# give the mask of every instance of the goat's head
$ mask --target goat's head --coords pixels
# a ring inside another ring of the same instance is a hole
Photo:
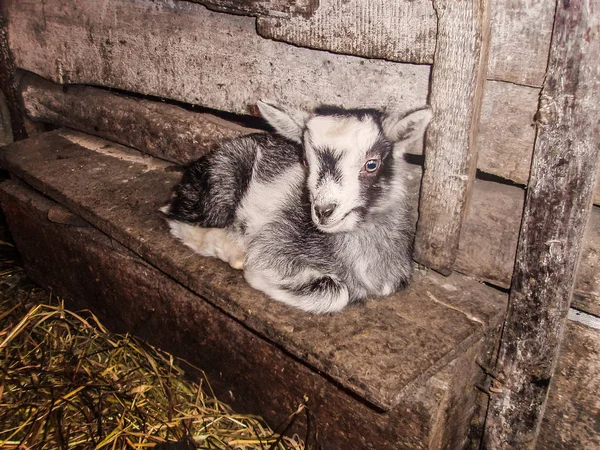
[[[350,110],[326,106],[317,108],[312,112],[290,109],[273,103],[259,102],[258,106],[263,116],[280,135],[302,145],[304,162],[308,170],[307,184],[311,206],[312,220],[321,231],[333,233],[352,230],[373,208],[382,207],[398,183],[398,163],[409,144],[421,139],[432,116],[430,108],[419,109],[408,114],[386,114],[374,109]]]

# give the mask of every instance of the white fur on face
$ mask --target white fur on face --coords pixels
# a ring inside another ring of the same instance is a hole
[[[312,219],[319,229],[326,232],[334,232],[349,231],[357,224],[359,216],[353,209],[364,206],[360,197],[360,183],[359,174],[367,159],[369,152],[380,136],[380,129],[371,117],[366,117],[361,120],[356,117],[326,116],[314,116],[307,122],[304,137],[306,156],[309,168],[308,185],[312,207]],[[336,166],[341,176],[337,178],[329,175],[320,178],[322,161],[319,152],[330,152],[336,160]],[[335,211],[323,225],[319,223],[314,210],[314,205],[324,205],[332,203],[337,205]]]

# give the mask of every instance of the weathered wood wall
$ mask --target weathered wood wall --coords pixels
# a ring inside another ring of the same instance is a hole
[[[310,17],[277,18],[267,17],[259,18],[257,25],[258,32],[266,37],[308,47],[327,50],[334,52],[380,58],[402,62],[433,63],[437,32],[436,12],[432,2],[427,0],[408,1],[402,0],[321,0],[319,9]],[[497,0],[490,2],[492,34],[488,74],[488,79],[540,87],[545,73],[554,13],[554,3],[541,0]]]
[[[310,106],[322,101],[350,106],[387,105],[408,108],[425,104],[430,68],[312,51],[262,39],[256,36],[253,19],[210,12],[200,5],[184,2],[156,5],[144,0],[133,2],[108,1],[103,8],[91,1],[81,2],[76,9],[69,2],[58,0],[47,1],[42,11],[41,4],[32,0],[8,0],[4,5],[11,29],[9,35],[18,66],[59,82],[77,82],[115,87],[236,112],[246,112],[259,97],[268,97],[277,92],[281,100],[297,106]],[[522,184],[527,184],[534,137],[533,124],[540,88],[489,80],[484,91],[477,143],[479,149],[478,170]],[[477,183],[487,187],[477,189],[467,214],[454,268],[504,286],[509,284],[523,195],[521,189]],[[57,110],[50,88],[45,100],[38,99],[38,103],[49,102],[44,111],[30,111],[32,117],[82,129],[152,153],[151,147],[171,148],[172,154],[161,153],[168,159],[181,162],[193,154],[188,149],[195,141],[199,143],[198,153],[215,141],[207,134],[197,135],[193,124],[172,111],[165,113],[174,119],[168,122],[158,119],[139,128],[147,133],[144,138],[131,132],[136,122],[107,116],[94,125],[98,130],[87,129],[82,124],[91,117],[81,118],[77,125],[56,117],[66,111],[83,111],[68,101]],[[588,310],[595,307],[598,290],[596,239],[587,239],[577,290]],[[288,23],[318,23],[326,17],[332,22],[361,13],[363,18],[378,17],[390,10],[371,2],[372,8],[365,11],[365,4],[349,2],[339,6],[345,14],[323,14],[338,3],[323,0],[321,7],[312,18],[294,17]],[[536,3],[534,8],[516,21],[525,29],[524,21],[547,16],[546,6]],[[152,132],[159,123],[169,123],[177,139],[167,143],[167,128],[156,134]],[[238,54],[217,49],[217,48],[249,48],[236,65]],[[498,22],[493,20],[492,47],[498,40]],[[500,249],[497,253],[481,253],[481,244]],[[33,85],[25,91],[27,102],[33,107]],[[411,9],[412,13],[426,10],[426,2],[420,2]],[[257,23],[274,23],[283,19],[263,18]],[[130,106],[149,107],[144,101],[133,101]],[[499,2],[492,2],[492,14],[498,14]],[[596,186],[595,201],[600,204],[600,186]],[[394,22],[386,30],[399,30],[399,22]],[[85,91],[75,87],[76,95],[71,97],[73,101]],[[117,123],[125,133],[110,132]],[[523,56],[533,49],[528,47],[518,54]],[[330,26],[318,25],[318,30],[329,30]],[[495,52],[491,49],[490,74]],[[544,24],[535,33],[546,33]],[[154,27],[144,28],[144,23],[156,23]],[[510,3],[515,11],[524,6]],[[186,135],[182,129],[189,126],[191,134]],[[595,235],[592,221],[588,234]],[[98,115],[106,111],[98,106]],[[377,37],[375,30],[365,30]],[[362,53],[359,47],[349,50]],[[380,42],[397,42],[387,38]]]
[[[462,273],[469,274],[503,288],[509,288],[513,271],[525,195],[525,191],[521,188],[487,181],[477,180],[473,192],[471,205],[463,226],[456,262],[454,268]],[[600,315],[600,207],[594,207],[591,212],[582,246],[582,251],[575,289],[574,306],[594,314]],[[564,217],[549,218],[548,220],[564,221]]]
[[[549,384],[554,374],[560,345],[575,284],[586,228],[591,210],[596,174],[600,167],[600,125],[597,118],[600,114],[600,67],[597,62],[600,51],[600,18],[596,12],[596,0],[581,0],[572,2],[558,2],[547,74],[544,81],[536,124],[537,134],[511,286],[508,309],[494,371],[499,374],[500,389],[491,396],[484,436],[484,447],[488,449],[534,449],[547,397]]]
[[[337,55],[300,48],[262,38],[256,35],[254,18],[211,12],[202,5],[183,1],[159,2],[140,0],[134,2],[82,0],[75,6],[68,0],[8,0],[3,4],[8,17],[10,45],[14,52],[17,66],[60,83],[77,83],[110,87],[177,100],[221,110],[247,114],[259,99],[279,100],[292,106],[309,107],[322,103],[359,107],[369,106],[407,109],[425,105],[428,92],[430,67]]]
[[[275,18],[260,18],[257,22],[257,31],[262,36],[306,47],[331,51],[338,53],[358,55],[373,58],[381,58],[399,62],[432,63],[435,49],[437,28],[435,11],[431,0],[417,0],[408,2],[404,0],[321,0],[319,9],[311,17]]]
[[[551,383],[549,397],[542,424],[536,450],[590,450],[600,448],[600,436],[598,422],[600,415],[600,330],[569,321],[564,337],[555,375]]]

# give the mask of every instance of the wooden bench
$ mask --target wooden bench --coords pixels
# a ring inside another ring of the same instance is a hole
[[[408,289],[387,298],[349,307],[338,315],[318,316],[304,313],[269,299],[246,284],[241,274],[218,260],[200,257],[169,235],[167,226],[157,209],[169,199],[170,191],[181,175],[177,166],[107,141],[67,129],[60,129],[11,145],[2,152],[2,165],[22,182],[8,181],[1,186],[1,201],[29,274],[39,283],[97,313],[118,330],[132,332],[187,358],[207,371],[220,396],[245,411],[259,411],[274,423],[280,423],[307,396],[310,410],[315,414],[324,448],[441,448],[441,443],[457,448],[464,444],[469,423],[475,408],[476,385],[486,377],[476,362],[488,361],[502,318],[507,295],[457,273],[447,278],[425,269],[418,270]]]

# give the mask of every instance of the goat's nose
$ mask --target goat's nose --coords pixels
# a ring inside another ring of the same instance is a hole
[[[330,217],[334,211],[336,207],[336,204],[332,203],[327,203],[329,204],[321,205],[315,205],[314,210],[315,208],[315,213],[319,219],[322,219]]]

